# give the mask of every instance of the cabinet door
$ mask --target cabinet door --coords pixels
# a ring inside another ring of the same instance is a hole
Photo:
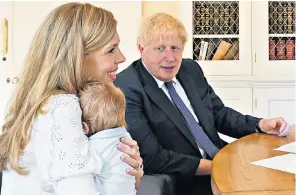
[[[243,114],[253,115],[252,114],[252,88],[249,87],[245,88],[224,87],[214,87],[214,90],[216,94],[220,97],[223,102],[225,106],[229,107]]]
[[[198,61],[198,62],[202,67],[206,75],[252,75],[251,60],[251,2],[237,1],[182,1],[180,4],[180,16],[181,20],[184,24],[189,36],[184,52],[184,57],[191,58]]]
[[[295,78],[295,65],[296,67],[295,54],[296,20],[295,18],[296,14],[296,1],[252,1],[252,38],[254,66],[254,74],[259,75],[270,75],[285,76],[285,78]]]
[[[296,107],[295,87],[261,87],[263,88],[256,87],[254,90],[254,116],[265,118],[282,117],[290,124],[296,124],[295,105]]]
[[[0,87],[1,91],[0,100],[0,127],[3,123],[4,117],[6,111],[8,99],[9,99],[12,89],[13,84],[12,84],[11,80],[12,80],[11,76],[13,71],[13,64],[12,41],[12,37],[10,32],[12,31],[12,25],[10,22],[12,21],[12,17],[13,3],[11,2],[0,2]]]

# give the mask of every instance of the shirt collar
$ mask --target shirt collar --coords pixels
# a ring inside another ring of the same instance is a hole
[[[157,84],[159,88],[162,88],[165,82],[160,80],[153,75],[148,69],[143,61],[142,62],[143,64],[146,69],[152,77],[153,77]],[[175,76],[172,80],[174,84],[178,81],[177,80]]]

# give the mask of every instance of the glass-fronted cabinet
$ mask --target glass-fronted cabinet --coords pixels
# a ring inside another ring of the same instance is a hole
[[[296,13],[296,1],[259,1],[257,2],[252,2],[252,14],[253,18],[252,23],[252,28],[253,42],[252,40],[254,55],[254,74],[259,75],[269,74],[278,76],[281,75],[292,76],[296,74],[295,69],[296,65],[295,50],[296,26],[296,21],[295,17]]]
[[[196,60],[202,67],[206,75],[248,75],[252,74],[251,61],[251,2],[231,1],[190,1],[190,2],[181,2],[181,19],[184,24],[189,35],[189,39],[184,52],[184,56]]]

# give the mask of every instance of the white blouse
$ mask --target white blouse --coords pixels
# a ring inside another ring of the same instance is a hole
[[[31,140],[27,146],[23,155],[20,160],[20,166],[24,167],[29,171],[29,175],[19,175],[13,170],[8,168],[8,170],[3,172],[2,188],[1,195],[86,195],[97,195],[97,191],[92,173],[100,173],[102,165],[100,157],[96,154],[95,150],[91,147],[87,137],[83,133],[81,117],[82,115],[77,96],[70,94],[63,94],[51,97],[47,104],[43,106],[43,110],[48,111],[43,114],[39,112],[33,124]]]

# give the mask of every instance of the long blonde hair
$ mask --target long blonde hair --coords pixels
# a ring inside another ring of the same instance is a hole
[[[2,134],[0,137],[0,170],[7,170],[7,163],[16,171],[20,174],[27,174],[28,172],[24,167],[20,167],[19,162],[20,157],[29,141],[31,136],[31,125],[37,113],[50,96],[61,93],[70,93],[77,94],[84,84],[85,78],[83,70],[84,66],[84,56],[103,47],[112,39],[116,32],[116,27],[117,23],[111,12],[94,6],[89,4],[73,3],[67,3],[53,10],[47,17],[43,23],[39,28],[31,44],[18,85],[16,86],[5,122],[2,128]]]

